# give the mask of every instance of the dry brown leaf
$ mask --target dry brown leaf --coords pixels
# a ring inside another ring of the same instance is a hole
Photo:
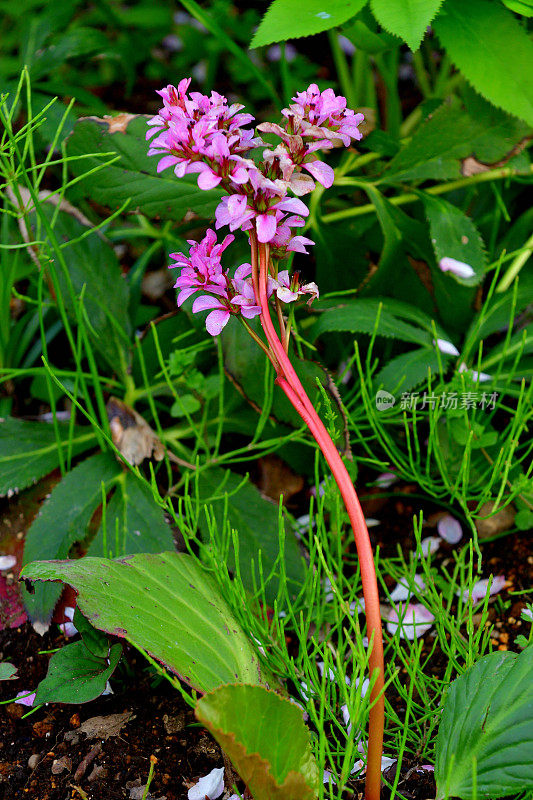
[[[125,134],[130,121],[140,115],[125,113],[121,113],[115,116],[104,115],[103,119],[108,125],[108,132],[111,134],[118,132]]]
[[[141,415],[117,398],[111,396],[106,406],[112,437],[112,441],[129,463],[135,466],[141,463],[146,458],[153,458],[157,461],[163,460],[167,451],[169,459],[175,463],[194,469],[194,465],[178,458],[164,447],[157,435],[146,422]]]
[[[133,712],[127,712],[120,714],[113,714],[105,716],[98,716],[90,718],[81,724],[81,726],[75,730],[66,732],[63,738],[67,741],[71,741],[75,745],[79,740],[81,734],[85,734],[88,739],[95,739],[106,740],[113,736],[117,736],[126,723],[133,717]]]
[[[302,490],[304,485],[303,477],[293,472],[288,465],[277,456],[271,454],[258,459],[258,465],[260,472],[258,486],[262,493],[271,499],[278,503],[282,494],[286,503],[295,494]]]

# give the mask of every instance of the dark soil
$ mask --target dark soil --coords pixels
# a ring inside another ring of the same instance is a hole
[[[194,718],[194,713],[175,690],[155,673],[137,653],[126,648],[126,655],[112,679],[114,693],[84,705],[50,704],[27,716],[29,708],[13,703],[0,706],[0,800],[121,800],[143,796],[138,788],[146,784],[152,755],[157,759],[148,800],[182,800],[187,797],[187,790],[199,777],[225,764],[220,748]],[[533,558],[530,535],[517,532],[500,540],[481,542],[486,573],[505,574],[509,582],[507,588],[491,601],[489,619],[494,626],[493,647],[503,650],[516,649],[513,643],[523,626],[519,618],[524,602],[512,593],[529,589],[533,583]],[[0,682],[0,699],[5,700],[24,690],[32,691],[46,674],[49,655],[43,652],[62,646],[66,641],[55,625],[42,638],[27,624],[0,632],[0,661],[9,661],[18,667],[18,680]],[[382,526],[371,530],[373,540],[386,555],[393,555],[399,542],[404,550],[412,549],[412,515],[420,509],[420,499],[408,496],[415,488],[398,485],[387,500],[366,495],[365,513],[382,519]],[[0,527],[5,535],[6,519],[11,532],[12,551],[18,555],[22,545],[23,530],[35,512],[43,493],[36,487],[11,502],[11,513],[5,515]],[[428,800],[436,796],[433,773],[416,771],[422,764],[413,760],[404,764],[398,789],[406,800]],[[104,731],[95,738],[71,735],[89,720],[100,716],[105,718]],[[111,715],[129,715],[120,730],[107,738],[102,738],[113,721]],[[345,791],[345,798],[362,798],[363,781],[353,781]],[[444,543],[434,560],[450,559],[454,548]],[[444,666],[435,657],[431,665],[432,671],[440,672]],[[395,765],[385,777],[393,781]],[[425,517],[431,522],[431,510],[424,508]],[[295,498],[302,487],[294,485]],[[382,795],[383,800],[390,796],[384,788]],[[435,533],[429,527],[423,535]],[[399,714],[401,701],[397,697]]]

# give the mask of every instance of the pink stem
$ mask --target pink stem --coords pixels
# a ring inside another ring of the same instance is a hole
[[[315,438],[332,472],[341,493],[353,530],[359,560],[365,605],[368,637],[372,642],[369,658],[369,670],[372,677],[376,673],[376,680],[371,691],[371,705],[369,717],[369,737],[365,792],[365,800],[380,800],[381,763],[384,723],[384,668],[383,645],[379,596],[373,554],[365,519],[353,483],[337,449],[306,393],[273,326],[268,305],[267,286],[268,245],[259,245],[259,298],[262,311],[261,320],[267,339],[280,365],[276,380]],[[258,245],[255,232],[251,237],[253,271],[257,272]]]

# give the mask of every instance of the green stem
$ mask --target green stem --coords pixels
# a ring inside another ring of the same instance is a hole
[[[500,180],[510,177],[514,177],[520,174],[512,167],[500,167],[467,177],[430,187],[424,190],[427,194],[438,195],[450,192],[457,189],[471,186],[493,180]],[[375,212],[375,206],[371,203],[324,215],[321,219],[326,224]],[[389,203],[397,206],[411,203],[420,199],[419,195],[409,193],[387,198]],[[336,186],[351,186],[364,187],[366,182],[350,178],[341,178],[335,181]],[[533,174],[533,165],[529,165],[529,172]]]
[[[337,74],[341,89],[347,100],[347,107],[352,108],[357,105],[349,68],[346,57],[339,44],[337,30],[329,30],[328,36],[332,54],[337,72]]]
[[[496,288],[496,293],[501,293],[507,290],[528,260],[533,252],[533,233],[526,242],[522,251],[516,257],[510,265]]]
[[[423,57],[420,48],[413,55],[413,65],[418,83],[424,99],[432,95],[432,91],[429,78],[425,68]]]

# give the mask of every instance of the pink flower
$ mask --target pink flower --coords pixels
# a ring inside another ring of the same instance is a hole
[[[234,239],[233,235],[226,236],[222,243],[217,244],[216,233],[210,228],[201,242],[189,241],[191,246],[188,258],[182,253],[171,253],[170,257],[175,259],[175,263],[170,265],[170,268],[181,267],[181,272],[173,287],[181,289],[177,301],[179,307],[184,301],[198,290],[206,290],[216,294],[225,294],[227,283],[227,279],[220,262],[221,254]]]
[[[303,285],[299,285],[299,277],[297,272],[291,277],[286,269],[278,273],[278,277],[271,282],[278,298],[286,303],[293,302],[304,294],[310,294],[311,298],[308,302],[310,303],[319,296],[319,291],[317,285],[313,282]]]
[[[329,88],[321,93],[316,84],[311,84],[305,92],[300,92],[293,98],[293,104],[287,109],[283,109],[282,113],[289,121],[289,126],[293,132],[314,138],[324,138],[335,144],[338,139],[347,147],[351,144],[351,139],[360,140],[362,135],[357,126],[364,120],[364,115],[346,107],[346,98],[337,95]]]

